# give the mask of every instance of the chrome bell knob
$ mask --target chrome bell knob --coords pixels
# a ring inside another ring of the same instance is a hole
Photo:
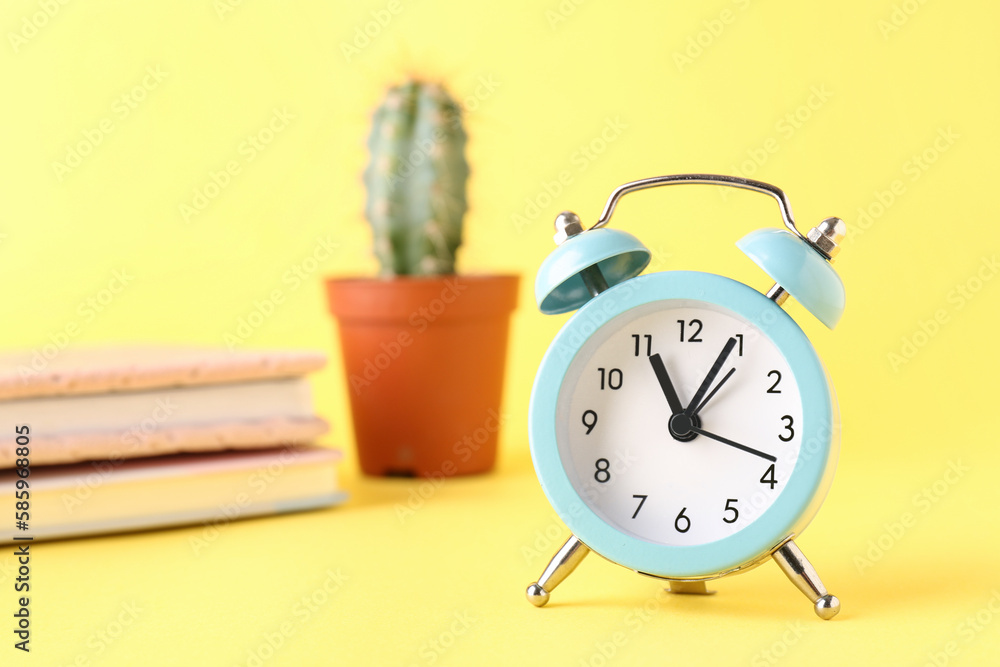
[[[828,217],[807,232],[806,237],[811,244],[831,260],[840,252],[840,244],[846,236],[847,231],[845,222],[837,217]]]
[[[556,218],[554,222],[556,233],[553,238],[554,241],[558,246],[570,238],[583,232],[584,228],[578,215],[571,211],[562,211]]]

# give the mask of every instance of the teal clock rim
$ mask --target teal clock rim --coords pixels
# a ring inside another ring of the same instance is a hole
[[[744,284],[719,275],[686,271],[672,271],[643,275],[616,285],[584,305],[559,331],[542,360],[533,386],[529,411],[530,450],[537,476],[550,503],[575,536],[602,556],[636,571],[663,577],[690,578],[717,575],[750,563],[767,554],[811,516],[806,516],[821,488],[830,460],[833,431],[832,397],[825,370],[807,337],[791,317],[761,293]],[[594,333],[612,319],[640,305],[668,299],[698,300],[722,306],[751,322],[779,348],[796,377],[802,402],[803,424],[799,456],[786,487],[767,510],[749,526],[735,534],[710,543],[690,546],[659,545],[621,532],[600,518],[575,490],[563,466],[556,441],[556,401],[565,375],[578,350]],[[568,345],[572,353],[558,353]]]

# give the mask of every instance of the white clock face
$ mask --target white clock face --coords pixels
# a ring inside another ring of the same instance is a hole
[[[755,325],[723,307],[695,300],[675,299],[644,304],[610,320],[587,340],[569,365],[557,402],[557,438],[560,457],[572,484],[586,504],[605,521],[625,533],[658,545],[699,545],[722,539],[745,528],[771,506],[786,486],[800,451],[802,404],[797,382],[783,354]]]

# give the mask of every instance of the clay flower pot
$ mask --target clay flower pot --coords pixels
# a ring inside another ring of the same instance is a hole
[[[518,276],[445,276],[431,277],[400,277],[389,279],[332,279],[327,281],[328,305],[338,324],[361,470],[368,475],[436,477],[478,473],[490,470],[494,465],[498,432],[502,420],[500,407],[508,334],[509,315],[516,305]]]

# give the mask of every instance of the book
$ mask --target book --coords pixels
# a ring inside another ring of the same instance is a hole
[[[105,459],[114,460],[175,453],[265,447],[281,444],[309,442],[329,430],[326,422],[314,414],[306,373],[323,367],[326,357],[320,353],[288,351],[235,351],[196,348],[140,346],[107,348],[67,348],[49,360],[38,358],[39,352],[0,355],[0,469],[15,465],[15,423],[32,426],[33,466]]]
[[[37,350],[0,352],[0,400],[30,397],[147,389],[156,387],[225,383],[254,379],[303,376],[324,367],[326,360],[323,352],[288,350],[233,350],[184,346],[156,345],[115,345],[117,346],[71,347],[45,354]]]
[[[335,463],[341,458],[338,451],[316,446],[289,446],[240,451],[172,455],[117,461],[96,461],[62,465],[31,467],[27,479],[30,505],[26,531],[6,526],[0,538],[3,543],[14,543],[16,537],[30,536],[34,541],[203,523],[215,526],[239,519],[325,507],[341,503],[347,496],[337,488]],[[15,508],[16,469],[0,470],[0,507]]]
[[[314,414],[310,389],[305,375],[326,365],[323,353],[296,351],[243,351],[161,346],[130,346],[98,348],[69,348],[44,356],[42,352],[0,354],[0,506],[18,510],[15,523],[0,533],[0,541],[44,540],[208,522],[214,525],[242,518],[318,508],[341,503],[347,496],[337,488],[335,465],[341,452],[310,443],[329,429],[326,422]]]

